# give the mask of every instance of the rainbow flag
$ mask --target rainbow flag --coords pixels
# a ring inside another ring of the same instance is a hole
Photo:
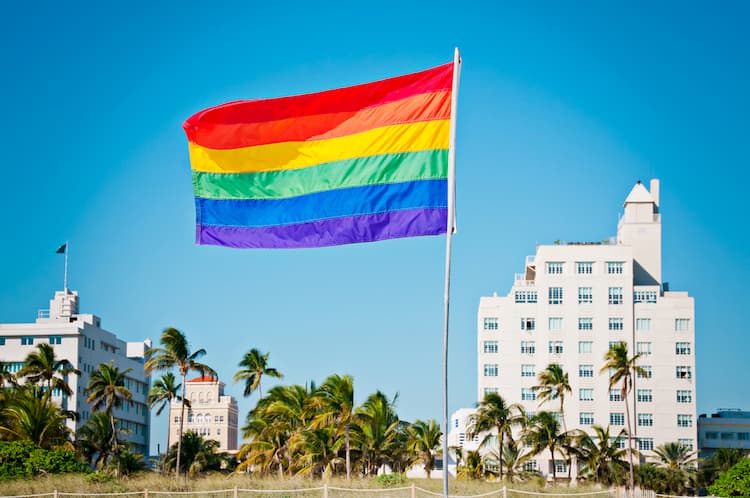
[[[445,233],[447,228],[448,168],[453,62],[420,72],[361,85],[296,96],[269,99],[232,102],[198,112],[183,124],[188,139],[196,208],[196,243],[243,248],[290,248],[317,247]]]

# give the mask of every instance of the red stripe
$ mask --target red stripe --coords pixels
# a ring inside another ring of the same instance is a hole
[[[397,101],[420,94],[449,90],[452,86],[453,62],[441,66],[416,73],[359,85],[309,94],[271,99],[232,102],[198,112],[186,120],[183,126],[190,141],[202,146],[203,125],[233,125],[274,121],[324,114],[352,112]]]
[[[400,100],[361,110],[299,117],[269,122],[232,124],[216,123],[201,123],[196,138],[198,145],[212,149],[233,149],[281,142],[319,140],[346,136],[385,126],[446,119],[450,118],[451,95],[449,91],[441,91],[432,93],[420,94]]]

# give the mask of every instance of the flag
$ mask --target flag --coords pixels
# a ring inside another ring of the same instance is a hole
[[[62,245],[56,250],[56,254],[61,254],[65,253],[67,247],[67,243],[66,243]]]
[[[448,213],[448,157],[454,63],[450,63],[423,71],[374,82],[309,94],[263,100],[247,100],[228,103],[197,112],[182,125],[187,135],[195,198],[197,243],[243,248],[290,248],[317,247],[446,233]]]

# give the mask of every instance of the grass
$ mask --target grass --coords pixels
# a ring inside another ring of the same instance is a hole
[[[300,492],[305,489],[323,487],[324,481],[318,479],[294,478],[283,480],[276,478],[261,478],[238,474],[209,474],[192,478],[186,483],[183,477],[179,482],[172,477],[166,477],[157,473],[145,472],[117,480],[98,474],[94,477],[76,474],[38,476],[32,479],[23,479],[0,481],[0,496],[14,496],[58,492],[75,494],[81,496],[97,493],[120,493],[149,491],[166,492],[200,492],[199,497],[222,498],[233,498],[233,489],[272,490],[300,490],[288,493],[238,493],[238,498],[258,498],[264,496],[295,498],[322,497],[322,491]],[[410,498],[410,490],[396,491],[392,489],[414,486],[437,493],[442,493],[442,479],[406,479],[403,483],[385,486],[374,479],[353,479],[349,482],[342,478],[335,478],[324,482],[330,487],[347,488],[353,490],[345,492],[334,490],[329,490],[329,498],[337,498],[347,496],[369,496],[380,498]],[[502,489],[502,484],[482,481],[459,481],[451,479],[449,483],[450,495],[472,496]],[[545,488],[541,482],[510,483],[507,488],[549,494],[566,494],[601,490],[589,486],[573,488],[565,486]],[[149,498],[166,498],[164,494],[149,494]],[[356,490],[384,490],[382,494]],[[419,498],[429,496],[424,493],[416,492]],[[509,491],[508,498],[514,498],[515,494]],[[230,490],[221,494],[215,491]]]

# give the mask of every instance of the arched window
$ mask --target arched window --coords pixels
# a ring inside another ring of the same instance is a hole
[[[188,415],[188,423],[193,423],[194,419],[193,417],[193,413],[191,412],[189,412]]]

